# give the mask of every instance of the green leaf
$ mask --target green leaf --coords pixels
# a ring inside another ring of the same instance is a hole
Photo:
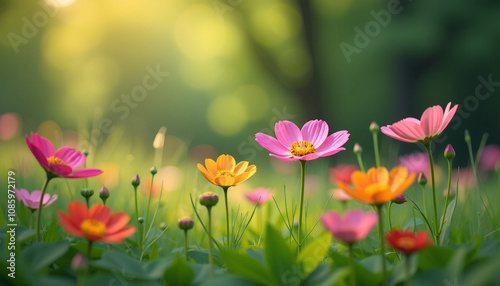
[[[389,285],[395,285],[406,280],[407,279],[406,274],[406,267],[405,263],[408,262],[405,260],[409,257],[405,255],[404,257],[403,255],[403,260],[395,266],[389,278]],[[409,256],[410,261],[410,277],[414,276],[418,269],[418,253],[416,253]]]
[[[159,258],[159,253],[156,242],[155,240],[152,245],[151,250],[150,257],[149,255],[150,260],[154,260]]]
[[[419,256],[419,266],[422,270],[426,270],[432,267],[436,267],[441,268],[448,263],[449,259],[454,255],[455,250],[447,247],[441,247],[432,245],[420,251]]]
[[[307,275],[297,272],[303,272],[298,269],[291,269],[297,259],[279,232],[274,229],[269,223],[266,231],[265,249],[264,251],[266,259],[267,264],[270,269],[271,273],[275,275],[276,281],[282,281],[286,275],[292,275],[296,276],[297,274],[302,275],[303,278]],[[281,282],[280,285],[284,285]]]
[[[189,250],[188,253],[188,258],[193,260],[198,264],[207,264],[209,263],[208,254],[208,250]],[[216,251],[214,251],[213,256],[214,264],[219,266],[223,265],[220,257]]]
[[[222,276],[218,276],[210,279],[204,283],[203,282],[203,286],[213,286],[228,285],[249,286],[257,286],[260,284],[257,284],[243,277],[231,274],[226,274]]]
[[[299,255],[297,259],[297,262],[302,265],[305,274],[309,275],[328,254],[328,251],[331,244],[332,239],[332,235],[329,233],[325,233],[315,240],[304,249]]]
[[[119,276],[126,278],[132,278],[148,280],[154,280],[162,278],[165,271],[170,264],[171,258],[161,258],[153,261],[145,262],[139,262],[126,254],[113,251],[107,251],[103,253],[101,260],[93,261],[90,264],[95,267],[107,270],[117,274]]]
[[[383,277],[381,272],[377,273],[374,273],[370,271],[365,267],[361,265],[358,261],[355,261],[356,282],[360,285],[364,285],[368,286],[373,285],[379,285],[381,282]],[[348,262],[349,264],[348,258],[342,255],[335,251],[331,251],[329,255],[333,258],[335,268],[337,269],[340,267],[348,267]],[[372,259],[379,259],[379,264],[381,259],[380,256],[372,256]]]
[[[43,268],[48,266],[68,251],[69,245],[68,241],[64,240],[59,242],[47,243],[35,243],[28,246],[22,250],[22,256],[31,266],[35,271],[39,271]]]
[[[450,227],[452,219],[453,214],[455,209],[458,196],[457,194],[448,206],[444,219],[444,223],[441,230],[440,239],[440,245],[447,245],[450,232]]]
[[[134,281],[129,277],[123,277],[115,273],[112,274],[106,274],[94,276],[87,281],[86,286],[106,285],[127,286],[162,286],[161,282],[155,281]],[[66,285],[71,285],[70,283]]]
[[[467,275],[465,275],[463,282],[461,281],[460,285],[473,285],[477,286],[486,285],[498,285],[498,281],[500,281],[500,276],[499,272],[500,266],[500,255],[496,255],[496,256],[488,260],[478,264],[471,270],[467,272]],[[492,282],[495,281],[496,283]]]
[[[178,254],[174,259],[173,263],[167,268],[164,274],[163,278],[167,285],[181,286],[186,285],[190,285],[191,281],[193,281],[195,274],[194,270],[190,267],[188,263],[182,259]]]
[[[301,283],[301,286],[323,286],[340,285],[343,280],[349,275],[349,271],[348,267],[337,268],[334,272],[332,269],[332,264],[321,264],[315,268],[313,272]]]
[[[2,207],[0,205],[0,228],[3,228],[5,226],[4,215]]]
[[[460,247],[462,248],[457,249],[446,266],[446,270],[448,275],[448,277],[458,277],[462,271],[465,265],[465,260],[467,256],[467,249],[464,247]]]
[[[88,241],[78,241],[71,247],[73,248],[78,252],[82,253],[86,255],[88,251]],[[97,248],[94,244],[91,250],[91,258],[93,259],[97,259],[101,258],[102,254],[104,253],[105,249],[98,247]]]
[[[422,219],[418,218],[410,218],[404,223],[402,229],[404,230],[408,229],[412,229],[419,225],[425,224],[424,223],[424,221]]]
[[[58,241],[57,226],[57,220],[55,219],[53,219],[50,224],[45,235],[44,240],[46,242],[54,242]]]
[[[250,280],[263,285],[279,285],[273,276],[268,269],[263,266],[258,260],[249,256],[235,252],[231,252],[221,248],[221,255],[224,262],[229,270],[234,273],[242,276]]]

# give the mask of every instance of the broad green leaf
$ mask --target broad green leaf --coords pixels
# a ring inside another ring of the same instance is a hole
[[[17,226],[13,228],[15,232],[16,242],[17,246],[22,244],[27,240],[35,236],[36,233],[35,230],[29,229],[23,226]],[[9,239],[11,235],[6,232],[11,230],[11,227],[5,227],[0,229],[0,240],[5,240],[8,235]]]
[[[424,270],[434,267],[443,268],[447,264],[449,260],[453,255],[455,251],[451,248],[440,246],[442,247],[432,245],[426,248],[419,252],[419,267]]]
[[[159,258],[159,252],[157,247],[156,240],[152,245],[151,250],[150,257],[149,255],[150,260],[154,260]]]
[[[62,241],[50,243],[35,243],[30,245],[26,247],[22,250],[22,255],[25,260],[30,264],[34,271],[38,271],[43,268],[48,266],[68,251],[69,247],[68,241],[62,239]]]
[[[328,255],[328,251],[331,244],[332,239],[332,235],[329,233],[325,233],[315,240],[306,247],[299,255],[296,261],[303,266],[303,269],[306,275],[310,274],[318,265]]]
[[[402,229],[404,230],[408,229],[412,229],[412,230],[417,226],[424,224],[424,221],[422,219],[418,218],[410,218],[404,223]]]
[[[256,286],[260,285],[243,277],[232,274],[224,274],[226,275],[219,276],[209,279],[205,282],[204,281],[203,286],[213,286],[228,285],[249,286]]]
[[[225,264],[230,271],[234,273],[242,276],[250,280],[263,285],[279,285],[270,271],[266,268],[256,259],[246,255],[221,249],[221,256]]]
[[[119,276],[126,278],[132,278],[148,280],[153,280],[162,278],[165,271],[170,264],[171,258],[161,258],[153,261],[145,262],[140,262],[126,254],[121,253],[114,251],[107,251],[103,253],[101,260],[96,261],[92,261],[91,265],[98,268],[107,270]]]
[[[349,270],[348,267],[343,267],[332,270],[332,264],[321,264],[315,268],[313,272],[301,283],[301,286],[323,286],[340,285],[346,278],[349,274]]]
[[[264,251],[266,259],[267,264],[271,272],[275,277],[277,281],[283,282],[283,280],[286,280],[285,276],[298,276],[305,277],[306,275],[299,272],[302,272],[297,266],[295,270],[291,268],[295,265],[296,258],[279,232],[274,229],[269,223],[266,231],[265,247]],[[280,283],[280,285],[285,285],[282,283]],[[291,285],[288,282],[287,285]]]
[[[382,280],[382,273],[374,273],[369,270],[363,266],[357,261],[355,261],[356,282],[360,285],[364,285],[368,286],[373,285],[379,285]],[[330,254],[334,262],[335,269],[338,269],[340,267],[344,267],[348,268],[349,263],[348,258],[342,255],[335,251],[331,251]],[[378,258],[379,260],[383,259],[379,256],[375,256],[374,259]]]
[[[193,260],[198,264],[207,264],[209,263],[208,256],[208,251],[206,250],[189,250],[188,253],[188,258]],[[215,264],[219,266],[222,266],[221,258],[220,257],[216,251],[215,250],[213,254],[214,264]]]
[[[195,276],[194,270],[190,267],[188,263],[182,259],[178,254],[174,259],[173,263],[167,268],[163,276],[165,284],[170,285],[177,286],[190,285],[193,280]]]
[[[118,286],[162,286],[161,282],[155,281],[135,281],[130,277],[124,277],[116,273],[110,274],[104,274],[91,277],[85,284],[87,286],[106,285],[113,286],[111,285]],[[71,285],[70,283],[66,285]]]
[[[54,242],[58,241],[57,226],[57,220],[55,219],[53,219],[47,229],[44,239],[45,242]]]
[[[78,252],[82,253],[86,255],[88,252],[88,242],[86,241],[78,241],[71,247],[73,248]],[[104,253],[105,249],[98,247],[95,246],[97,245],[94,245],[91,250],[91,257],[92,259],[96,259],[101,258],[102,254]]]
[[[395,285],[406,280],[407,278],[406,273],[406,269],[407,265],[406,265],[408,256],[403,256],[401,261],[394,267],[394,269],[389,277],[389,285]],[[409,256],[410,270],[410,276],[414,276],[418,269],[418,253],[416,253]]]
[[[462,248],[457,249],[446,266],[446,270],[448,275],[448,277],[458,277],[462,271],[465,265],[465,260],[467,256],[467,249],[464,247],[460,247]]]
[[[448,206],[444,219],[444,224],[443,224],[440,236],[440,245],[447,245],[450,232],[450,227],[452,219],[453,214],[455,209],[458,196],[455,196],[454,198]]]
[[[476,286],[489,285],[497,285],[500,280],[500,275],[499,271],[500,267],[500,255],[497,254],[496,256],[486,261],[482,262],[477,265],[471,270],[467,272],[463,280],[460,281],[460,285],[472,285]]]

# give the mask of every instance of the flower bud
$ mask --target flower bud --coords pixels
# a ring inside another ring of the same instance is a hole
[[[158,227],[161,231],[163,231],[167,228],[167,224],[165,222],[161,222]]]
[[[455,151],[452,146],[451,144],[448,144],[446,148],[445,147],[444,156],[447,160],[452,160],[455,156],[456,155]]]
[[[214,206],[218,203],[219,200],[218,195],[212,192],[206,192],[202,194],[201,194],[199,198],[200,204],[207,207],[208,208],[210,208]]]
[[[375,122],[375,121],[371,123],[369,127],[369,130],[372,132],[378,132],[380,129],[379,125]]]
[[[419,184],[423,187],[425,187],[426,183],[427,185],[427,180],[424,174],[423,173],[419,173],[417,181],[418,181],[418,185]]]
[[[131,182],[134,187],[136,187],[140,185],[140,179],[138,175],[139,174],[137,174],[133,176],[132,182]]]
[[[150,172],[153,176],[157,174],[157,170],[155,166],[153,166],[150,170]]]
[[[407,202],[404,196],[403,195],[399,195],[393,200],[391,201],[397,204],[402,204],[406,202]]]
[[[99,193],[99,197],[104,201],[108,198],[109,198],[109,194],[110,196],[108,189],[104,186],[100,189]]]
[[[179,218],[177,224],[178,222],[178,227],[183,230],[188,230],[194,227],[194,221],[190,218],[186,216],[182,216],[184,217]]]
[[[471,141],[471,139],[469,131],[466,129],[464,133],[464,139],[466,143],[467,141],[467,143]]]
[[[88,150],[84,150],[83,153],[85,156],[86,158],[89,154],[89,151]]]
[[[87,199],[93,196],[94,192],[94,190],[92,189],[82,189],[81,191],[81,195]]]
[[[87,259],[86,259],[82,253],[77,253],[73,258],[71,262],[71,269],[75,272],[79,274],[81,274],[85,273],[88,267]]]
[[[145,220],[144,217],[140,217],[139,216],[138,221],[140,224],[144,223]]]
[[[354,154],[361,154],[363,151],[362,147],[357,143],[355,143],[353,150]]]

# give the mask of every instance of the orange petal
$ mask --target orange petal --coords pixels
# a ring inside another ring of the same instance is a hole
[[[351,179],[352,183],[357,190],[363,191],[370,183],[369,177],[364,173],[362,171],[356,170],[358,171],[354,171],[351,175]],[[336,184],[339,185],[340,181]]]
[[[373,204],[383,204],[387,202],[391,201],[396,198],[399,194],[395,194],[395,193],[389,190],[385,190],[387,191],[382,191],[374,193],[372,196],[372,197]]]
[[[106,226],[106,233],[108,234],[112,234],[120,230],[121,229],[129,222],[130,218],[127,214],[122,212],[119,212],[112,215]]]
[[[79,226],[83,220],[87,219],[89,216],[87,207],[82,202],[78,201],[74,201],[69,204],[68,208],[69,214],[69,218],[73,221],[74,225],[75,225]]]
[[[216,184],[214,180],[214,177],[216,176],[211,176],[205,168],[204,166],[198,163],[197,166],[200,171],[205,178],[210,182],[213,184]]]
[[[371,197],[367,195],[364,191],[360,190],[351,189],[348,185],[342,182],[337,182],[337,186],[343,190],[348,194],[353,197],[359,201],[371,204],[372,202]]]
[[[235,183],[235,178],[230,176],[218,176],[220,177],[216,177],[215,180],[216,185],[227,187],[228,186],[233,186]]]
[[[398,189],[401,184],[404,183],[408,176],[408,173],[406,167],[399,166],[392,169],[389,175],[389,184],[391,185],[391,189],[394,191]]]
[[[371,183],[375,183],[385,185],[387,185],[389,181],[389,174],[388,170],[384,167],[381,167],[377,168],[370,168],[367,174],[371,182]]]
[[[135,227],[131,226],[126,226],[117,232],[113,234],[104,236],[101,240],[106,243],[123,243],[124,239],[125,238],[135,233],[136,229]]]
[[[83,234],[80,229],[79,225],[75,225],[75,224],[69,216],[65,213],[61,211],[58,211],[59,220],[59,224],[60,224],[64,227],[65,231],[66,232],[72,235],[77,236],[83,236]]]
[[[234,157],[233,157],[230,155],[226,155],[222,154],[224,155],[219,156],[217,160],[217,169],[220,170],[227,170],[233,172],[236,164]]]
[[[206,159],[205,162],[206,168],[209,174],[214,177],[217,175],[217,164],[214,160],[210,159]]]
[[[245,171],[248,166],[248,162],[246,161],[241,161],[241,162],[237,164],[234,170],[235,175],[239,175]]]
[[[110,218],[111,214],[111,209],[108,207],[103,205],[97,204],[93,205],[89,211],[89,217],[93,219],[101,222],[105,224],[105,226],[108,222]]]
[[[397,194],[396,196],[403,193],[410,185],[412,185],[415,179],[416,175],[415,173],[411,173],[408,177],[404,182],[400,184],[397,190],[393,190],[394,193],[398,193]]]

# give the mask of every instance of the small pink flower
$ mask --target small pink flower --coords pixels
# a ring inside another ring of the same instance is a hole
[[[32,191],[31,195],[26,189],[22,189],[20,190],[14,189],[15,194],[18,200],[23,202],[25,206],[32,210],[33,211],[38,209],[40,200],[41,198],[41,191],[37,190]],[[46,207],[52,204],[58,197],[58,195],[53,195],[51,198],[51,195],[46,193],[45,192],[42,203],[42,207]]]
[[[330,169],[329,170],[329,174],[330,180],[332,184],[336,184],[338,181],[348,184],[352,183],[351,182],[351,174],[359,168],[355,165],[344,164],[340,164]]]
[[[75,169],[83,165],[86,159],[85,155],[77,151],[73,148],[66,146],[61,148],[56,152],[50,141],[40,136],[36,133],[32,133],[32,140],[29,139],[28,135],[25,136],[26,142],[29,148],[42,167],[54,177],[75,178],[84,178],[96,176],[102,173],[102,170],[88,168],[76,170]]]
[[[489,145],[484,148],[484,149],[480,159],[479,166],[481,170],[486,171],[495,170],[495,167],[499,165],[500,163],[500,146],[496,145]]]
[[[408,172],[417,174],[422,173],[426,176],[429,177],[431,176],[430,170],[430,166],[429,162],[428,155],[427,153],[412,153],[414,154],[409,154],[399,157],[398,161],[398,165],[403,166],[407,168]]]
[[[440,134],[441,134],[450,122],[459,106],[457,105],[450,109],[451,105],[449,101],[444,112],[441,106],[438,105],[427,108],[422,115],[420,120],[410,117],[399,121],[393,124],[381,127],[381,132],[393,138],[404,142],[415,143],[427,143]]]
[[[339,131],[328,136],[329,127],[327,123],[321,120],[311,120],[305,124],[301,130],[293,123],[289,121],[279,121],[275,126],[276,139],[268,135],[261,133],[256,133],[256,141],[262,146],[271,152],[270,156],[273,156],[285,161],[290,161],[303,160],[307,161],[335,154],[346,149],[340,146],[346,143],[349,137],[348,131]]]
[[[343,219],[338,213],[331,211],[321,216],[322,223],[327,230],[332,233],[334,237],[349,244],[360,241],[366,237],[377,223],[378,219],[378,215],[373,212],[369,212],[365,213],[360,210],[351,210],[346,212]]]
[[[338,201],[349,201],[353,199],[353,197],[351,196],[343,190],[339,188],[335,190],[334,191],[332,197]]]
[[[259,205],[263,204],[272,199],[272,192],[265,188],[259,188],[254,191],[250,193],[246,194],[246,198],[253,203],[255,203],[259,202]],[[260,202],[259,200],[260,197]]]

